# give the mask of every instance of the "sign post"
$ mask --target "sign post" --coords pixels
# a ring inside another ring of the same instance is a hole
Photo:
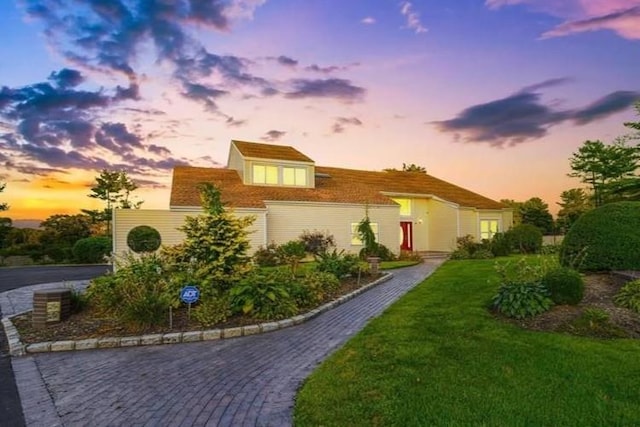
[[[191,304],[197,302],[200,296],[200,293],[197,287],[191,285],[187,285],[181,289],[180,294],[180,298],[182,302],[188,304],[188,319],[190,319]]]

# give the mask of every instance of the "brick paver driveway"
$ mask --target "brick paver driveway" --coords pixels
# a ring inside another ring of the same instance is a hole
[[[443,261],[427,260],[424,264],[394,272],[394,278],[331,310],[301,325],[269,333],[225,340],[173,345],[43,354],[13,359],[27,425],[102,426],[284,426],[291,425],[293,401],[297,388],[317,365],[374,317],[432,272]]]

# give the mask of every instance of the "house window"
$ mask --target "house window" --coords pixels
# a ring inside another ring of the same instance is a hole
[[[480,237],[482,240],[487,239],[491,239],[499,230],[499,220],[480,220]]]
[[[306,186],[307,176],[305,168],[283,167],[282,170],[283,185],[300,186]]]
[[[351,245],[364,245],[360,238],[357,230],[359,223],[351,223]],[[370,225],[375,237],[376,242],[379,242],[379,228],[378,223],[371,222]]]
[[[411,199],[392,198],[393,201],[400,205],[400,215],[403,216],[411,216]]]
[[[258,184],[278,184],[278,166],[260,165],[253,165],[253,183]]]

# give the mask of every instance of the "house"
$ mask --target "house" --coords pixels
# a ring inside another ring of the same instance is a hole
[[[255,215],[250,242],[253,250],[272,242],[281,243],[298,238],[304,230],[328,232],[334,236],[337,248],[356,253],[363,247],[356,232],[357,225],[367,213],[378,241],[397,254],[400,250],[449,252],[455,249],[457,237],[472,235],[478,241],[511,227],[513,215],[511,209],[495,201],[422,172],[388,171],[369,171],[317,166],[313,160],[293,147],[232,140],[226,168],[174,167],[169,210],[114,210],[114,252],[118,254],[127,251],[126,236],[133,227],[143,225],[154,227],[160,232],[163,244],[178,244],[184,236],[177,230],[184,222],[184,218],[202,213],[197,185],[208,181],[220,189],[223,203],[237,215]]]

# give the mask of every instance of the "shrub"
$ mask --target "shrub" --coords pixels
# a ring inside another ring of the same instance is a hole
[[[576,335],[606,338],[623,338],[629,335],[621,328],[610,321],[609,314],[604,310],[597,308],[587,308],[576,318],[570,324],[571,328],[567,331]]]
[[[423,261],[423,257],[418,252],[403,250],[401,250],[399,256],[398,254],[397,260],[408,261],[417,261],[421,262]]]
[[[585,213],[574,223],[561,244],[560,257],[561,264],[565,266],[573,266],[583,271],[640,270],[640,202],[619,202],[607,204]],[[578,258],[583,258],[578,262]]]
[[[527,254],[538,253],[542,247],[543,235],[539,228],[530,224],[520,224],[510,229],[507,233],[507,237],[512,243],[513,247],[523,254]]]
[[[613,298],[615,304],[632,310],[640,314],[640,279],[626,283],[620,290]]]
[[[330,273],[338,279],[339,279],[357,270],[359,264],[359,260],[356,256],[349,254],[345,254],[343,249],[339,252],[335,249],[331,252],[320,253],[316,258],[317,263],[316,267],[316,271]]]
[[[193,318],[203,326],[207,327],[226,321],[231,314],[230,298],[228,293],[221,293],[216,296],[209,296],[199,301],[195,309],[192,313]]]
[[[302,277],[299,282],[294,282],[291,289],[291,293],[299,307],[305,307],[314,306],[320,303],[328,297],[334,294],[340,287],[340,282],[333,274],[325,272],[319,272],[311,272]]]
[[[513,249],[513,245],[509,233],[497,233],[493,235],[493,236],[489,244],[490,249],[494,256],[498,257],[501,256],[507,256],[511,253]]]
[[[490,259],[494,257],[494,255],[489,249],[481,248],[477,250],[471,255],[471,258],[476,259]]]
[[[559,304],[563,304],[576,305],[582,300],[584,292],[584,282],[582,276],[576,270],[564,267],[552,270],[546,273],[542,280],[542,283],[550,293],[550,296],[554,303]]]
[[[73,287],[70,287],[69,290],[71,291],[70,300],[70,309],[72,314],[78,313],[82,311],[87,307],[88,303],[88,298],[84,293]]]
[[[473,235],[464,235],[466,236],[456,238],[456,250],[451,255],[451,259],[486,259],[491,258],[494,256],[490,248],[490,241],[484,239],[482,243],[475,242]]]
[[[230,289],[231,307],[234,312],[252,316],[266,320],[277,320],[295,315],[297,311],[295,301],[289,290],[292,280],[291,275],[278,270],[274,270],[267,272],[256,271],[251,273]]]
[[[59,263],[73,259],[73,254],[72,247],[64,245],[48,245],[44,247],[44,255],[54,262]]]
[[[326,252],[331,248],[335,248],[335,241],[334,236],[330,234],[326,234],[322,232],[318,231],[308,232],[310,231],[306,230],[299,236],[299,240],[303,242],[306,252],[315,255]]]
[[[80,263],[99,263],[104,262],[106,256],[108,256],[111,252],[112,246],[111,239],[104,237],[89,237],[78,240],[74,245],[72,250],[75,260]]]
[[[155,228],[145,225],[140,226],[137,226],[130,230],[127,236],[127,244],[130,249],[136,253],[149,252],[154,252],[161,246],[161,237],[159,232]]]
[[[256,251],[253,256],[253,260],[258,266],[263,267],[270,267],[279,265],[280,263],[277,250],[279,246],[274,242],[270,242],[266,247],[260,246]]]
[[[294,277],[296,274],[297,268],[299,264],[306,255],[304,242],[293,240],[278,246],[277,250],[277,254],[279,259],[284,264],[288,264],[290,267],[291,273]]]
[[[501,286],[497,294],[493,299],[493,306],[500,312],[509,317],[521,319],[527,317],[532,317],[547,311],[553,304],[553,303],[546,288],[539,282],[523,282],[519,283],[508,283]]]

